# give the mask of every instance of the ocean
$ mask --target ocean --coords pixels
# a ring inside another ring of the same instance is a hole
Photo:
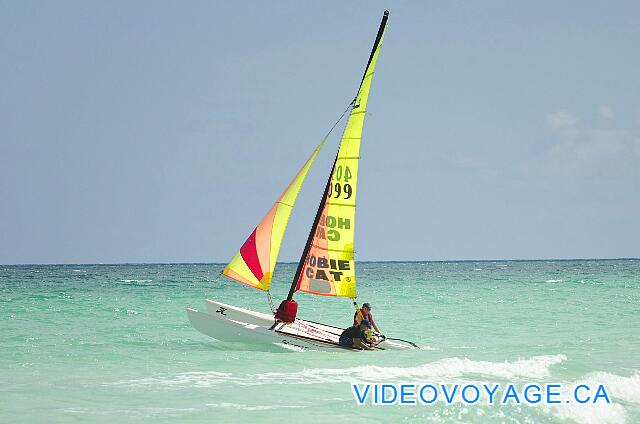
[[[160,422],[257,423],[306,422],[567,423],[640,423],[640,260],[545,260],[541,261],[391,262],[358,262],[358,301],[372,303],[375,321],[386,335],[415,341],[421,348],[409,351],[338,352],[286,352],[278,348],[261,350],[227,345],[200,334],[190,326],[184,309],[189,305],[200,309],[207,298],[269,313],[266,294],[218,276],[223,264],[48,265],[0,266],[0,422]],[[521,385],[529,383],[604,384],[611,404],[473,404],[437,402],[430,405],[356,405],[351,383],[479,384],[484,382]],[[301,293],[297,295],[300,317],[337,326],[349,326],[354,312],[349,299],[319,297]],[[285,296],[296,265],[284,264],[277,267],[271,290],[276,303]]]

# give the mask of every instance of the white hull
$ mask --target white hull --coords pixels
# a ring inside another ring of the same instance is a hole
[[[224,342],[250,344],[268,344],[280,347],[284,349],[303,349],[331,351],[339,350],[343,351],[356,350],[338,345],[339,336],[344,329],[297,319],[292,323],[275,323],[273,315],[257,312],[211,300],[206,300],[206,312],[187,307],[188,317],[193,327],[202,333],[213,338]],[[378,344],[378,349],[406,349],[413,347],[409,345],[385,340]]]

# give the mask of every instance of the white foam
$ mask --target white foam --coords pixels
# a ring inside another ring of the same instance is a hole
[[[307,369],[300,372],[281,375],[280,373],[267,373],[261,375],[280,379],[288,378],[300,381],[332,382],[341,381],[347,382],[356,381],[372,381],[421,380],[427,378],[452,378],[472,375],[483,376],[512,380],[520,378],[541,379],[550,376],[550,366],[560,363],[566,359],[565,355],[556,355],[538,356],[527,359],[499,362],[477,361],[466,358],[447,358],[414,367],[385,367],[369,365],[343,369],[331,369],[327,368]]]
[[[119,281],[129,283],[140,283],[151,282],[154,280],[150,279],[122,279]]]
[[[626,422],[626,412],[623,406],[617,403],[605,404],[581,404],[575,403],[563,404],[552,407],[543,407],[544,410],[564,420],[569,420],[583,424],[617,424]]]
[[[207,372],[195,372],[181,373],[175,376],[169,377],[150,377],[138,379],[116,381],[102,384],[106,386],[119,386],[132,388],[143,387],[174,386],[179,387],[184,386],[207,387],[218,384],[238,381],[242,380],[242,377],[235,377],[230,373],[225,373],[211,371]]]
[[[81,414],[89,412],[89,410],[88,408],[80,407],[69,407],[67,408],[62,408],[58,410],[65,413],[68,413]]]
[[[621,376],[605,372],[596,372],[588,374],[583,378],[577,381],[576,384],[584,383],[594,387],[598,384],[603,384],[606,388],[610,396],[615,400],[622,400],[626,402],[640,404],[640,371],[628,377]]]
[[[565,281],[562,279],[549,279],[544,282],[546,283],[561,283]]]
[[[307,349],[305,349],[301,347],[285,343],[279,343],[275,342],[273,344],[283,348],[289,350],[296,352],[303,352]]]
[[[423,346],[421,346],[417,349],[421,350],[434,351],[436,351],[440,349],[436,348],[426,345]]]
[[[305,406],[287,405],[281,405],[283,404],[275,405],[249,405],[232,403],[226,402],[221,403],[209,403],[205,405],[207,406],[215,408],[227,408],[237,410],[255,411],[268,410],[290,408],[305,408]]]
[[[567,359],[562,353],[557,355],[535,356],[528,359],[501,362],[477,361],[466,358],[446,358],[433,362],[411,367],[388,367],[372,365],[365,365],[348,368],[311,368],[296,372],[273,372],[244,375],[235,375],[228,373],[212,372],[196,372],[182,373],[172,377],[157,377],[132,380],[126,380],[105,384],[110,385],[131,387],[166,386],[184,386],[207,387],[223,384],[235,384],[243,386],[274,384],[309,384],[365,382],[404,381],[413,381],[422,382],[426,379],[447,379],[478,376],[511,381],[550,378],[550,367]]]
[[[640,404],[640,372],[627,377],[605,372],[593,372],[571,382],[565,382],[564,386],[567,393],[564,397],[571,398],[574,388],[581,383],[591,387],[591,395],[594,396],[594,391],[600,384],[604,386],[612,403],[608,404],[604,403],[602,399],[597,404],[589,403],[582,404],[575,402],[543,407],[545,411],[565,420],[570,420],[578,423],[591,424],[604,424],[623,423],[627,421],[627,414],[623,404],[618,402]]]

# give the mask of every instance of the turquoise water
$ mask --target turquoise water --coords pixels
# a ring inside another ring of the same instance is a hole
[[[204,299],[210,298],[268,313],[265,294],[223,279],[214,280],[222,265],[112,265],[0,266],[0,422],[282,422],[335,422],[342,419],[352,422],[509,422],[516,423],[561,422],[640,422],[640,260],[606,260],[598,261],[520,261],[425,263],[359,263],[359,300],[372,303],[374,316],[383,333],[416,341],[422,349],[406,352],[289,352],[249,350],[222,344],[191,329],[185,313],[185,306],[202,307]],[[349,383],[445,383],[500,383],[559,382],[567,385],[585,381],[605,384],[613,404],[595,406],[462,405],[356,406]],[[300,317],[335,325],[346,326],[353,316],[349,300],[298,295]],[[295,265],[285,264],[277,268],[272,293],[277,301],[285,295]]]

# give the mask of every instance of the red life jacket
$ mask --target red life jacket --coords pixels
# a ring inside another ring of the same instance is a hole
[[[289,323],[294,322],[296,317],[298,306],[297,302],[294,300],[283,300],[275,313],[275,319],[285,323]]]
[[[373,324],[373,320],[372,316],[370,312],[366,314],[360,309],[359,313],[360,311],[361,315],[362,313],[363,319],[367,319],[370,323],[372,326]],[[354,326],[358,324],[357,320],[358,312],[357,310],[354,314]]]

